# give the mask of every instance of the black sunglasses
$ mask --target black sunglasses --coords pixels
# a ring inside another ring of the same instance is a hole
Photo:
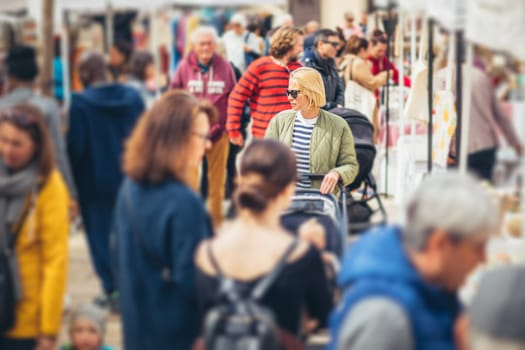
[[[338,48],[340,44],[339,42],[335,42],[327,40],[323,40],[323,42],[331,45],[335,48]]]
[[[286,91],[286,95],[289,96],[290,96],[294,99],[295,99],[299,96],[297,95],[302,91],[298,90],[291,90],[287,89]]]

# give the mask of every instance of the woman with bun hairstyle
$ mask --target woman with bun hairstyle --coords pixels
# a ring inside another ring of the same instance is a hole
[[[198,300],[204,313],[217,304],[219,297],[218,267],[222,274],[235,280],[242,292],[247,293],[266,275],[272,271],[279,260],[295,241],[294,236],[281,227],[280,216],[289,205],[295,190],[295,183],[297,179],[296,162],[294,154],[286,145],[274,140],[254,140],[246,149],[241,160],[239,172],[238,185],[233,195],[238,214],[234,220],[225,224],[217,236],[213,239],[203,242],[197,250],[196,258],[197,272],[196,279]],[[311,320],[306,330],[324,325],[331,307],[331,296],[328,288],[322,261],[318,250],[306,242],[299,242],[288,257],[287,264],[261,300],[261,304],[272,310],[283,334],[298,336],[303,328],[301,324],[302,314],[305,310]]]
[[[345,49],[345,55],[339,69],[343,72],[343,80],[346,87],[351,80],[368,90],[374,93],[381,87],[387,84],[387,72],[386,70],[374,75],[371,70],[370,64],[368,60],[369,51],[369,41],[356,35],[352,35],[347,42]],[[372,115],[367,115],[374,125],[375,136],[376,138],[379,126],[377,103],[376,102]],[[346,108],[351,108],[353,106],[345,105]],[[391,71],[389,76],[393,76],[393,71]],[[347,104],[351,99],[352,98],[347,98]]]
[[[348,39],[345,49],[345,55],[340,67],[343,72],[343,76],[345,85],[349,80],[353,80],[367,89],[373,92],[377,89],[385,85],[387,81],[387,71],[384,71],[374,76],[371,71],[367,60],[369,43],[367,39],[353,35]]]

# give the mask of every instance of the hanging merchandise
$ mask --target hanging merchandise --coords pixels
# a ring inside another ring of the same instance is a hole
[[[429,119],[428,110],[429,97],[426,90],[428,83],[428,62],[426,58],[428,51],[428,29],[427,20],[423,20],[423,26],[420,38],[419,52],[417,60],[413,68],[412,78],[411,76],[412,85],[410,89],[404,111],[406,117],[416,120],[428,123]]]
[[[427,1],[427,15],[438,23],[443,28],[450,32],[461,30],[465,28],[467,18],[467,0],[441,0],[437,1]],[[496,1],[500,0],[493,0]]]
[[[525,43],[523,37],[523,33],[525,33],[525,0],[469,0],[468,5],[468,17],[466,23],[466,37],[473,42],[493,49],[509,52],[517,58],[525,61]]]
[[[438,166],[443,169],[447,167],[447,163],[451,142],[456,130],[457,122],[457,117],[454,94],[452,90],[453,70],[453,64],[455,52],[455,36],[451,34],[449,40],[448,56],[447,61],[445,89],[436,91],[433,103],[433,119],[432,132],[433,136],[432,141],[432,160],[433,164]]]

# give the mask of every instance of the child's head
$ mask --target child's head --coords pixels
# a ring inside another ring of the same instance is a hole
[[[92,304],[88,304],[78,308],[72,315],[70,322],[69,330],[72,347],[76,350],[101,350],[103,346],[105,332],[106,312],[102,309]]]

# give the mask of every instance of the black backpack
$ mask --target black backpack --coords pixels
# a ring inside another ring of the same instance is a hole
[[[205,350],[277,350],[282,349],[281,345],[279,327],[271,310],[259,303],[261,299],[276,279],[285,266],[288,258],[299,242],[295,239],[282,256],[273,270],[255,285],[249,294],[244,296],[240,292],[237,283],[232,279],[224,276],[211,250],[212,245],[208,244],[208,253],[211,262],[216,271],[219,282],[219,289],[220,303],[208,312],[205,317],[203,335]]]

